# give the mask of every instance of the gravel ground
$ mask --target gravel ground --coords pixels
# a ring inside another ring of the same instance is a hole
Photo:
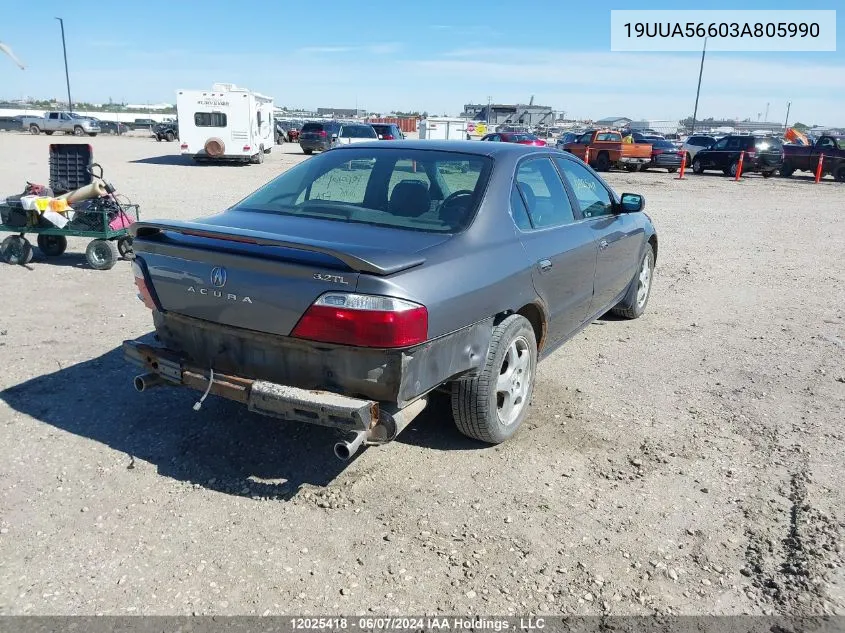
[[[237,406],[211,398],[199,414],[191,410],[195,394],[170,389],[139,395],[130,386],[135,373],[118,352],[121,341],[150,331],[151,316],[137,299],[127,261],[104,273],[87,269],[83,257],[85,241],[72,239],[68,255],[46,262],[39,254],[29,267],[0,266],[0,490],[0,614],[528,613],[553,614],[845,614],[843,433],[845,429],[845,266],[845,185],[749,176],[738,183],[718,175],[675,178],[662,172],[607,175],[617,190],[643,192],[662,241],[648,314],[634,322],[601,318],[541,365],[532,408],[523,430],[510,443],[490,449],[458,434],[442,401],[436,401],[391,445],[366,450],[350,464],[333,457],[334,432],[250,415]],[[178,146],[140,138],[90,138],[107,178],[141,207],[142,215],[188,219],[224,208],[305,156],[289,145],[257,167],[196,166],[177,157]],[[26,180],[47,182],[47,145],[64,139],[0,134],[0,193],[18,193]]]

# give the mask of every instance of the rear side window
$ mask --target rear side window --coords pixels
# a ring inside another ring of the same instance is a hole
[[[526,232],[532,228],[526,207],[524,201],[516,183],[513,184],[510,200],[511,214],[517,227]]]
[[[518,167],[516,178],[516,184],[525,202],[532,225],[536,228],[546,228],[564,225],[574,222],[574,214],[568,196],[557,171],[549,158],[539,158],[525,161]]]
[[[215,127],[222,128],[227,127],[227,116],[225,113],[213,112],[198,112],[194,114],[195,127]]]
[[[611,215],[613,213],[611,196],[609,192],[595,176],[583,166],[570,160],[562,159],[555,159],[565,178],[572,188],[581,209],[584,218],[588,218]]]
[[[377,135],[372,126],[368,125],[346,125],[342,127],[341,136],[347,138],[371,138],[376,139]]]

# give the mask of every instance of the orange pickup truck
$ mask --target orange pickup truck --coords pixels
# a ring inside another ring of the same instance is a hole
[[[647,143],[624,143],[620,132],[612,130],[592,130],[581,135],[574,141],[565,145],[563,149],[584,160],[589,149],[589,164],[598,171],[607,171],[612,167],[623,167],[630,171],[635,171],[651,160],[652,145]]]

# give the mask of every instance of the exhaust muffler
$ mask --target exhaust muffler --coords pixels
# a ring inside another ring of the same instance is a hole
[[[337,458],[344,461],[348,460],[356,453],[367,438],[367,432],[358,430],[352,440],[339,442],[334,445],[334,452]]]
[[[146,390],[162,384],[163,381],[160,375],[156,373],[147,373],[135,377],[133,381],[134,388],[140,393]]]

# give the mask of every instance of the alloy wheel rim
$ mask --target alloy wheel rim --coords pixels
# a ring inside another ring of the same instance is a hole
[[[529,344],[525,337],[519,336],[510,343],[506,352],[497,378],[496,389],[497,414],[500,422],[508,427],[515,422],[524,408],[527,402],[531,378],[531,356]]]

